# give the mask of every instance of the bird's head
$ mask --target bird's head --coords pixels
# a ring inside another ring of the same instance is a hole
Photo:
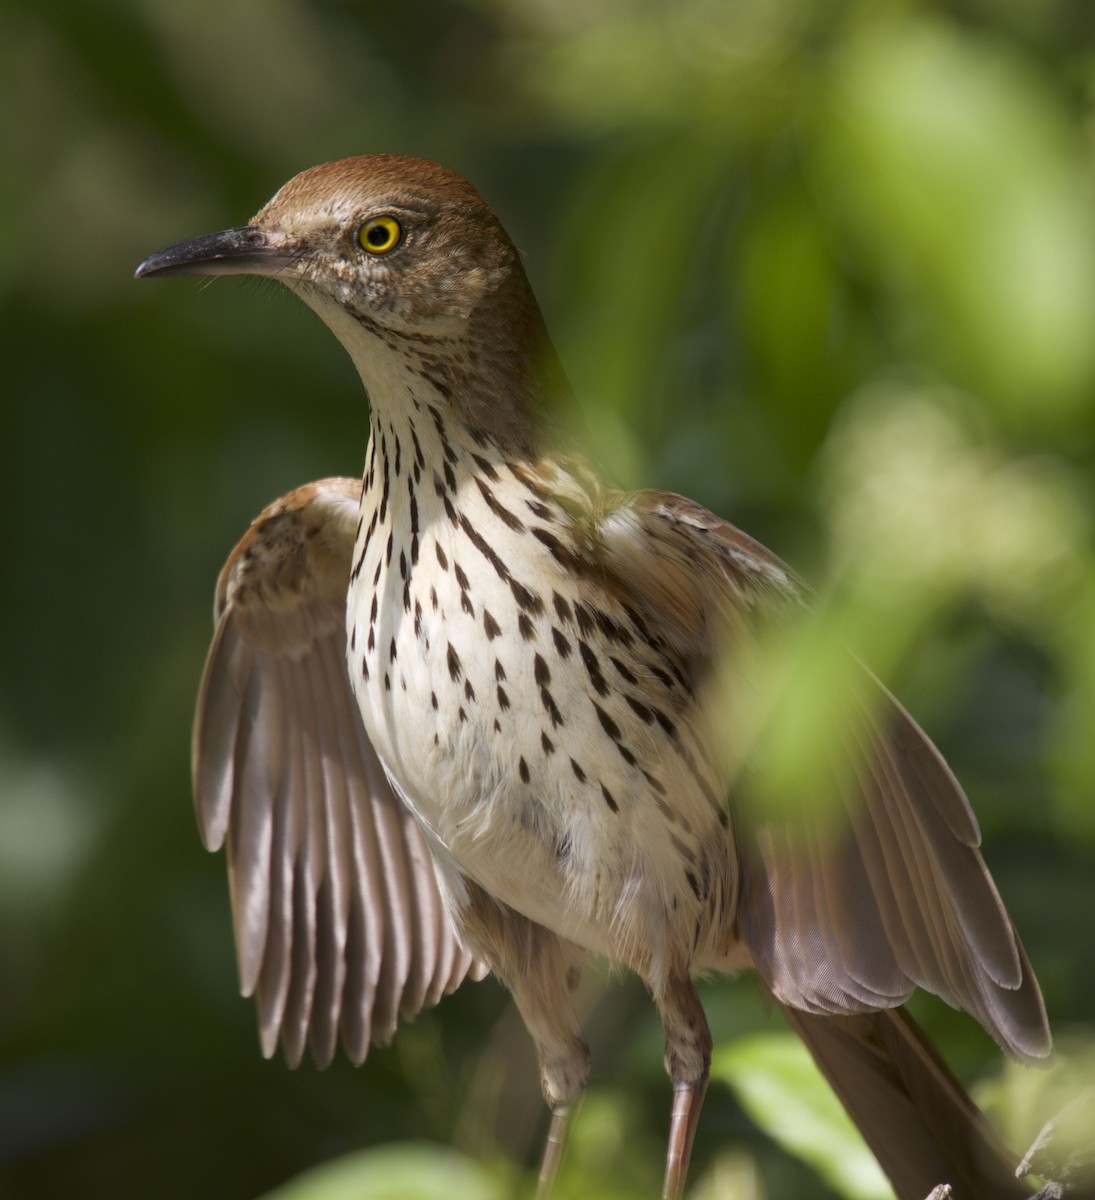
[[[499,400],[542,399],[548,362],[555,388],[554,360],[537,306],[515,247],[489,206],[462,177],[430,161],[390,155],[365,155],[324,164],[301,173],[286,183],[247,225],[177,243],[152,255],[137,267],[136,277],[190,275],[252,275],[277,279],[301,297],[324,319],[351,353],[372,395],[383,385],[377,369],[382,359],[431,360],[446,377],[445,389],[496,407]]]

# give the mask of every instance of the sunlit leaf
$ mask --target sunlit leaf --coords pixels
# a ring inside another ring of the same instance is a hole
[[[849,1200],[892,1200],[892,1193],[880,1169],[834,1095],[817,1070],[804,1046],[789,1033],[763,1033],[717,1048],[712,1060],[711,1076],[730,1084],[751,1119],[775,1141],[811,1166]]]
[[[497,1172],[491,1172],[459,1152],[426,1143],[401,1143],[344,1156],[301,1175],[294,1180],[266,1194],[263,1200],[505,1200],[511,1193],[511,1183]]]

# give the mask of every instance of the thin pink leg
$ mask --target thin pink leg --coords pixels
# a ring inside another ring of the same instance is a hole
[[[665,1178],[662,1195],[663,1200],[681,1200],[683,1193],[695,1134],[708,1082],[709,1077],[705,1074],[692,1084],[678,1083],[674,1085],[674,1094],[666,1162]]]
[[[567,1137],[573,1113],[577,1105],[573,1103],[558,1108],[553,1111],[543,1155],[536,1193],[536,1200],[547,1200],[551,1193],[564,1155]]]

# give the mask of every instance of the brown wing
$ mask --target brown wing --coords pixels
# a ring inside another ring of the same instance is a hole
[[[1025,1061],[1045,1058],[1050,1042],[1043,1002],[1028,961],[977,847],[981,836],[966,797],[937,750],[904,709],[866,672],[850,659],[848,677],[825,701],[844,709],[824,763],[812,764],[817,793],[802,796],[803,804],[762,802],[747,766],[731,783],[734,834],[742,867],[738,922],[757,971],[780,1001],[808,1012],[847,1013],[894,1006],[920,985],[976,1016],[1002,1047]],[[793,577],[767,550],[702,507],[675,495],[648,492],[626,498],[600,518],[598,532],[608,566],[630,587],[650,620],[703,667],[709,666],[722,636],[732,644],[771,617],[797,606],[801,593]],[[735,729],[720,730],[717,736],[734,739]]]
[[[266,508],[234,549],[218,581],[215,632],[200,689],[193,740],[193,775],[198,819],[204,843],[213,851],[226,841],[242,993],[257,995],[263,1053],[271,1057],[280,1038],[289,1064],[300,1062],[306,1042],[320,1066],[332,1060],[339,1032],[349,1057],[363,1062],[370,1043],[390,1040],[400,1016],[416,1013],[459,985],[467,974],[485,974],[458,940],[449,921],[424,841],[414,820],[393,794],[361,722],[346,669],[345,603],[361,488],[353,479],[329,479],[300,488]]]

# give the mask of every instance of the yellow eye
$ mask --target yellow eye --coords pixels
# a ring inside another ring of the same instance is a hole
[[[370,253],[378,255],[386,254],[395,248],[401,241],[403,230],[398,220],[391,216],[386,215],[371,218],[362,225],[358,233],[358,240],[363,249]]]

